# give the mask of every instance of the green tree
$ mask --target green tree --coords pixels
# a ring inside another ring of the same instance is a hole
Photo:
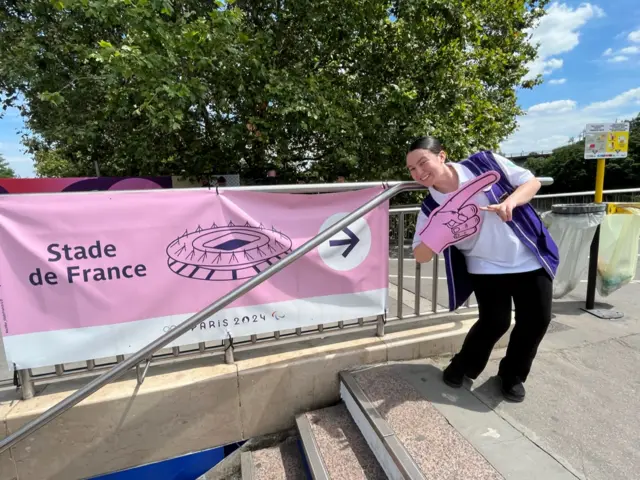
[[[37,148],[33,151],[34,157],[34,162],[37,167],[37,174],[41,177],[59,178],[64,177],[76,177],[91,176],[95,175],[95,171],[90,171],[85,163],[75,162],[70,161],[62,156],[58,151],[54,150]]]
[[[1,153],[0,156],[0,178],[15,178],[16,176],[15,171],[10,166],[8,162]]]
[[[249,178],[263,176],[267,163],[292,174],[303,172],[313,178],[333,178],[340,170],[353,172],[352,179],[377,179],[406,175],[402,159],[409,140],[422,133],[439,136],[455,159],[479,148],[493,148],[515,129],[517,87],[533,88],[540,80],[524,81],[527,63],[536,57],[536,49],[528,43],[525,33],[543,13],[547,0],[436,0],[238,0],[234,2],[187,0],[178,3],[167,0],[20,0],[0,4],[0,90],[5,94],[4,105],[14,105],[23,97],[20,107],[33,136],[26,139],[40,175],[60,173],[58,159],[66,160],[75,174],[91,174],[97,161],[104,175],[178,174],[198,177],[211,172],[236,171]]]

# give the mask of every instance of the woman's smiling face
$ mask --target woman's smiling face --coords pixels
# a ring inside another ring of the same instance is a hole
[[[407,155],[406,162],[408,168],[414,181],[419,183],[426,187],[432,187],[444,173],[446,169],[445,163],[446,159],[446,155],[443,151],[438,154],[435,154],[428,150],[424,149],[417,149],[412,151]]]

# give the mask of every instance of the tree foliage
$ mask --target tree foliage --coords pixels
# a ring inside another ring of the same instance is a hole
[[[0,178],[15,178],[16,176],[15,171],[11,167],[5,158],[0,153]]]
[[[584,139],[577,142],[554,150],[553,154],[546,158],[529,158],[525,166],[533,171],[535,175],[553,177],[554,181],[553,185],[545,188],[545,192],[565,192],[590,191],[595,188],[596,160],[584,160],[584,152],[585,148]],[[634,119],[630,121],[629,151],[627,159],[611,160],[606,161],[605,188],[610,189],[636,188],[640,182],[640,114]]]
[[[493,148],[515,129],[515,117],[521,112],[516,102],[516,87],[532,88],[538,81],[524,81],[526,66],[537,54],[524,33],[544,12],[545,0],[242,0],[224,2],[208,0],[14,0],[0,5],[0,89],[6,96],[5,105],[13,105],[22,97],[21,109],[32,135],[25,139],[40,175],[91,174],[97,160],[104,175],[202,174],[237,172],[247,178],[263,176],[267,163],[292,176],[303,169],[310,178],[330,178],[347,171],[353,180],[397,177],[404,173],[403,158],[408,141],[419,134],[438,135],[454,158],[480,148]]]

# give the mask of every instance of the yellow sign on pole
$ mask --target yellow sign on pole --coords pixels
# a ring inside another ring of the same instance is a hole
[[[585,148],[584,159],[615,159],[626,158],[628,155],[628,148],[630,125],[627,121],[622,123],[602,124],[588,124],[585,131]]]

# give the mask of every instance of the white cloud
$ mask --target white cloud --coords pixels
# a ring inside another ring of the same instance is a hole
[[[559,78],[561,79],[551,79],[549,82],[550,85],[562,85],[566,83],[568,79],[564,78]]]
[[[604,17],[604,12],[600,7],[587,3],[575,8],[571,8],[565,4],[553,3],[548,9],[546,15],[540,19],[537,25],[525,33],[532,35],[529,42],[535,45],[539,45],[537,59],[529,64],[529,72],[525,79],[532,79],[541,74],[548,74],[562,66],[562,60],[554,57],[572,50],[579,44],[579,29],[585,25],[590,19]]]
[[[640,88],[635,88],[621,94],[607,101],[593,103],[584,109],[586,111],[604,111],[617,109],[623,107],[636,106],[640,106]]]
[[[608,60],[611,63],[620,63],[629,60],[629,57],[622,55],[618,55]]]
[[[608,48],[603,54],[603,56],[611,56],[613,54],[613,50],[612,48]]]
[[[573,50],[579,43],[579,29],[593,18],[599,18],[604,16],[604,12],[600,7],[586,3],[574,9],[564,4],[553,3],[548,9],[546,14],[539,22],[536,28],[532,30],[532,36],[531,41],[533,44],[540,43],[539,56],[543,58],[547,58]]]
[[[529,108],[528,113],[561,113],[573,110],[576,108],[576,102],[572,100],[558,100],[560,101],[547,102],[538,104],[533,106]]]
[[[640,30],[635,30],[637,31],[631,32],[628,36],[628,40],[635,43],[640,43]]]
[[[554,104],[556,108],[535,106],[530,108],[528,114],[518,118],[519,129],[501,144],[501,150],[506,153],[511,153],[541,151],[548,151],[568,143],[571,137],[577,138],[584,129],[587,123],[613,122],[617,120],[630,120],[636,117],[640,111],[640,87],[628,91],[610,99],[593,103],[582,108],[569,100],[547,103]],[[575,108],[569,108],[572,102]]]
[[[537,59],[528,65],[529,71],[525,79],[532,79],[536,77],[541,74],[547,75],[560,68],[563,66],[563,60],[554,58],[546,61],[545,60]]]
[[[631,55],[640,53],[640,47],[636,46],[631,46],[621,49],[619,53],[623,55]]]

